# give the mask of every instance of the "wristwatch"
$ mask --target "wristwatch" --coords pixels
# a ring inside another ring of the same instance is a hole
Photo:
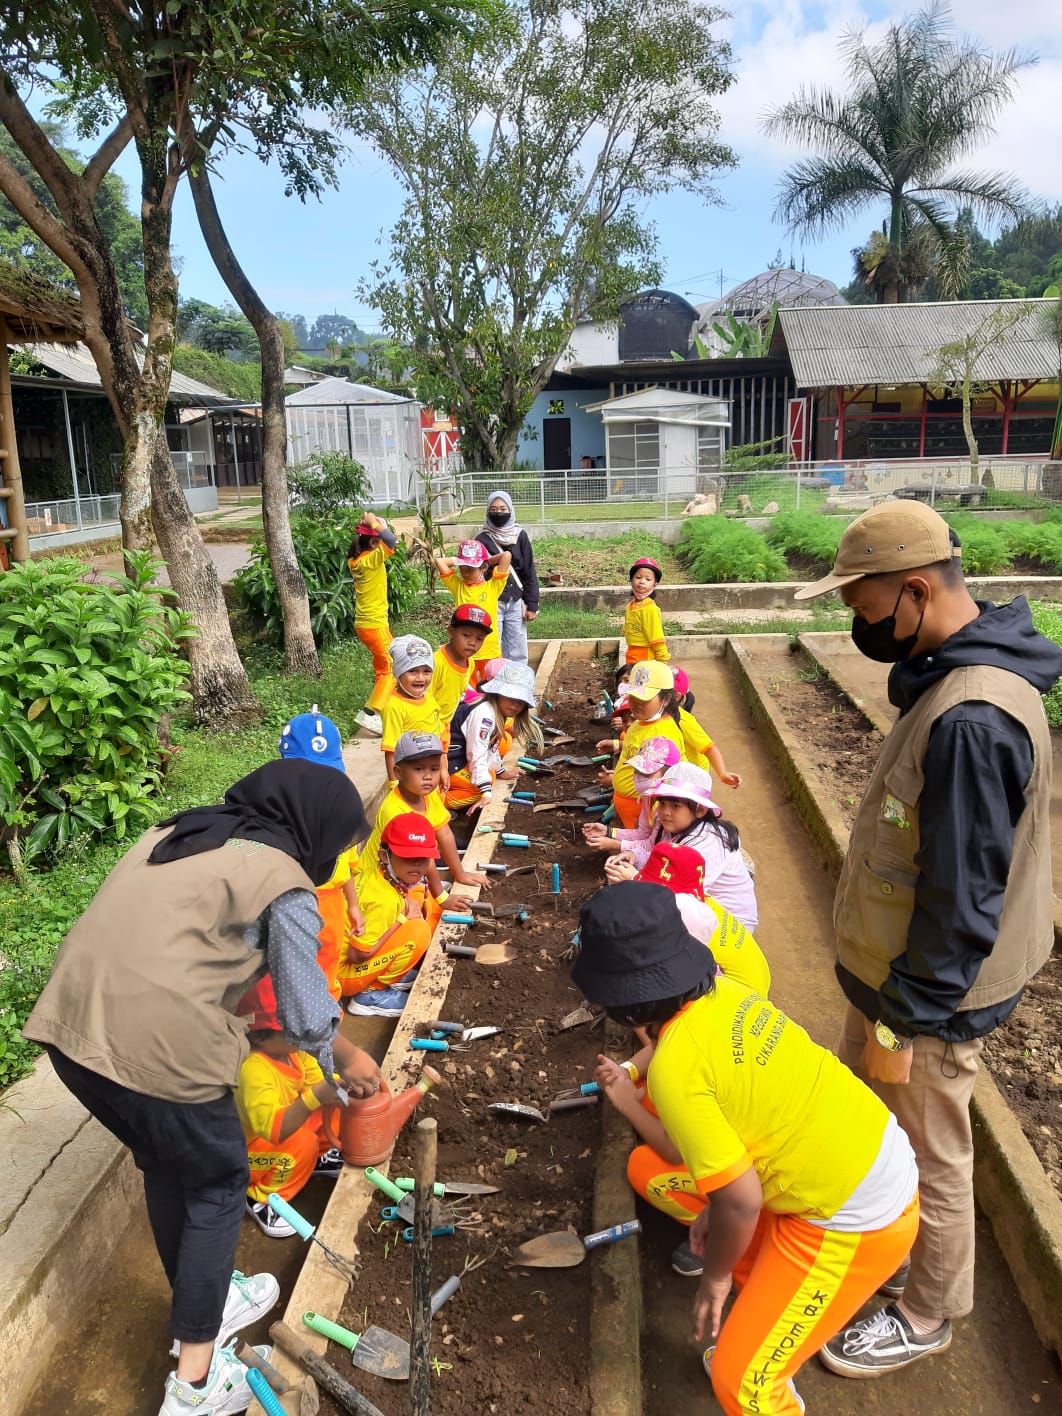
[[[891,1052],[901,1052],[908,1049],[912,1044],[912,1039],[898,1036],[884,1022],[878,1021],[875,1026],[874,1033],[878,1045],[885,1050]]]

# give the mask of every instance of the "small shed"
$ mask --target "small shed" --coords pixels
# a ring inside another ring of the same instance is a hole
[[[588,406],[587,412],[599,412],[606,429],[606,470],[610,497],[636,497],[655,498],[667,489],[668,495],[691,496],[696,491],[698,474],[712,472],[720,467],[730,421],[729,401],[655,386]]]
[[[371,482],[373,501],[379,505],[416,501],[417,478],[423,466],[420,403],[410,397],[332,376],[292,394],[286,400],[289,464],[303,462],[322,452],[344,452],[364,468]]]

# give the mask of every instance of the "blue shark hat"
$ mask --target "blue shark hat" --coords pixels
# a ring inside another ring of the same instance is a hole
[[[345,771],[342,755],[342,739],[338,728],[332,720],[320,713],[318,706],[314,704],[310,712],[296,715],[282,729],[279,748],[281,758],[287,760],[306,760]]]

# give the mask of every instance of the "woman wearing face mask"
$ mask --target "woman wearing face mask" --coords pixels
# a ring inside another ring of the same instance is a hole
[[[540,593],[531,542],[526,532],[516,521],[512,500],[507,492],[500,490],[493,493],[488,501],[484,525],[476,538],[493,557],[507,550],[511,556],[508,581],[499,601],[499,627],[502,657],[520,663],[527,663],[527,624],[535,619],[539,610]]]

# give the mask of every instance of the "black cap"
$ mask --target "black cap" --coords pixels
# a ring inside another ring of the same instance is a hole
[[[711,951],[686,930],[674,894],[664,886],[645,882],[627,881],[608,886],[592,897],[580,911],[581,951],[572,968],[572,978],[590,1002],[609,1008],[654,1002],[683,995],[695,989],[715,969]]]

